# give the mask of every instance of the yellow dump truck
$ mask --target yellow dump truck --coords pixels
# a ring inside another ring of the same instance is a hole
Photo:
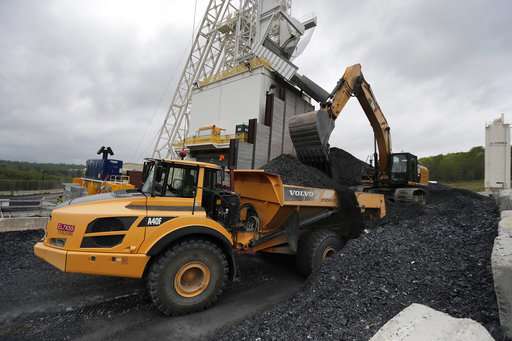
[[[343,245],[344,241],[352,233],[354,212],[375,217],[383,217],[385,213],[384,197],[380,194],[356,193],[351,204],[333,190],[295,186],[284,184],[279,176],[259,170],[234,170],[231,179],[231,191],[223,188],[224,172],[217,165],[183,160],[165,160],[147,159],[144,166],[144,183],[140,191],[121,191],[88,196],[72,200],[53,210],[43,239],[34,246],[35,255],[63,271],[146,279],[148,291],[156,307],[164,314],[173,315],[201,310],[213,304],[219,297],[227,281],[235,277],[237,269],[234,253],[274,252],[296,255],[298,270],[306,276]]]

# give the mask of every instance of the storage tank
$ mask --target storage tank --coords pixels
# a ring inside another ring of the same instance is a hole
[[[499,118],[495,119],[491,124],[486,124],[485,133],[486,142],[485,147],[485,187],[487,191],[494,191],[504,189],[510,189],[511,175],[511,157],[510,134],[510,124],[504,123],[504,116],[502,113]]]
[[[123,162],[121,160],[107,159],[90,159],[86,161],[86,168],[85,177],[89,179],[102,180],[109,180],[111,176],[121,176],[121,170],[123,166]]]

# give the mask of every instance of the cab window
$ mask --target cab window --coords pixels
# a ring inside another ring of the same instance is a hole
[[[202,204],[208,216],[215,219],[217,216],[217,206],[218,192],[221,188],[221,183],[222,175],[220,170],[212,169],[205,168],[204,174],[204,178],[202,200]]]
[[[168,175],[169,168],[163,165],[160,165],[155,168],[155,171],[153,183],[153,194],[156,196],[161,196],[165,195],[166,180]]]
[[[391,176],[391,180],[395,182],[406,182],[407,180],[407,174],[408,168],[407,170],[408,163],[407,156],[402,154],[397,154],[399,155],[393,155],[392,157]]]
[[[392,173],[406,173],[407,171],[407,157],[404,155],[393,155],[392,162]]]
[[[206,168],[205,170],[205,174],[203,187],[207,189],[215,189],[221,185],[221,175],[219,170]]]
[[[168,197],[182,197],[191,198],[194,196],[197,185],[197,181],[198,169],[193,167],[183,167],[175,165],[170,167],[168,171],[167,184],[164,195]]]
[[[176,197],[193,198],[196,191],[198,171],[197,167],[191,167],[176,165],[171,165],[163,163],[155,167],[150,173],[148,179],[150,178],[154,181],[146,181],[144,187],[153,185],[153,195],[157,196]]]

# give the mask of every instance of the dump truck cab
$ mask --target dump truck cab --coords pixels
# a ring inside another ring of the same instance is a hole
[[[267,173],[261,170],[236,170],[231,172],[229,190],[225,185],[225,171],[215,164],[183,160],[146,159],[143,170],[144,182],[139,190],[111,192],[74,199],[53,210],[43,239],[34,246],[35,255],[63,271],[146,279],[148,291],[154,303],[161,312],[168,315],[180,314],[204,309],[216,301],[228,280],[236,275],[235,251],[241,253],[274,252],[296,255],[299,271],[306,275],[318,267],[325,258],[341,248],[346,238],[350,238],[354,221],[361,228],[360,214],[382,217],[385,213],[384,198],[381,194],[344,192],[340,195],[339,190],[284,185],[279,175]]]
[[[226,278],[234,278],[236,268],[233,255],[231,234],[221,223],[208,217],[203,204],[204,187],[218,187],[221,169],[217,166],[212,164],[179,160],[146,160],[144,168],[145,182],[139,191],[120,191],[89,196],[71,200],[53,210],[46,228],[44,239],[35,245],[34,250],[36,255],[61,270],[67,272],[140,278],[146,275],[156,259],[175,245],[194,239],[207,246],[221,260],[216,262],[226,269]],[[197,274],[198,267],[194,265],[187,271],[183,271],[182,275]],[[181,289],[186,297],[186,289]]]

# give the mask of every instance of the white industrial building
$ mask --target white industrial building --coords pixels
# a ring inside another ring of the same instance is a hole
[[[225,128],[227,133],[233,133],[235,128],[235,124],[242,123],[247,123],[248,119],[253,118],[257,118],[262,122],[266,101],[266,94],[270,87],[276,81],[274,76],[266,67],[258,67],[251,71],[246,71],[231,77],[202,86],[192,92],[191,121],[191,128],[194,132],[197,128],[214,123],[219,126]]]
[[[253,119],[255,138],[251,141],[237,141],[236,150],[231,154],[235,159],[232,164],[239,168],[257,168],[283,153],[290,154],[294,153],[288,129],[288,122],[291,116],[302,113],[312,111],[314,108],[309,97],[284,80],[267,65],[255,63],[256,65],[235,75],[206,84],[204,83],[193,91],[191,111],[191,128],[195,129],[213,124],[226,129],[226,133],[233,133],[237,124],[244,124],[250,126],[249,121]]]
[[[311,97],[318,102],[326,100],[328,93],[306,77],[297,73],[298,67],[292,62],[306,47],[316,26],[316,17],[312,16],[299,20],[293,17],[291,11],[291,0],[210,0],[200,26],[165,120],[159,132],[153,155],[165,158],[174,157],[183,150],[189,152],[188,157],[203,161],[229,160],[229,165],[238,168],[257,168],[282,153],[294,153],[288,129],[288,121],[291,116],[314,110]],[[229,134],[242,127],[247,134],[244,138],[231,138]],[[206,127],[212,127],[211,140],[204,135]],[[218,128],[225,128],[223,137],[218,134]]]
[[[511,185],[511,156],[510,133],[510,124],[506,123],[505,122],[503,113],[499,118],[495,119],[492,123],[486,124],[485,131],[485,190],[492,192],[504,189],[510,189]]]

